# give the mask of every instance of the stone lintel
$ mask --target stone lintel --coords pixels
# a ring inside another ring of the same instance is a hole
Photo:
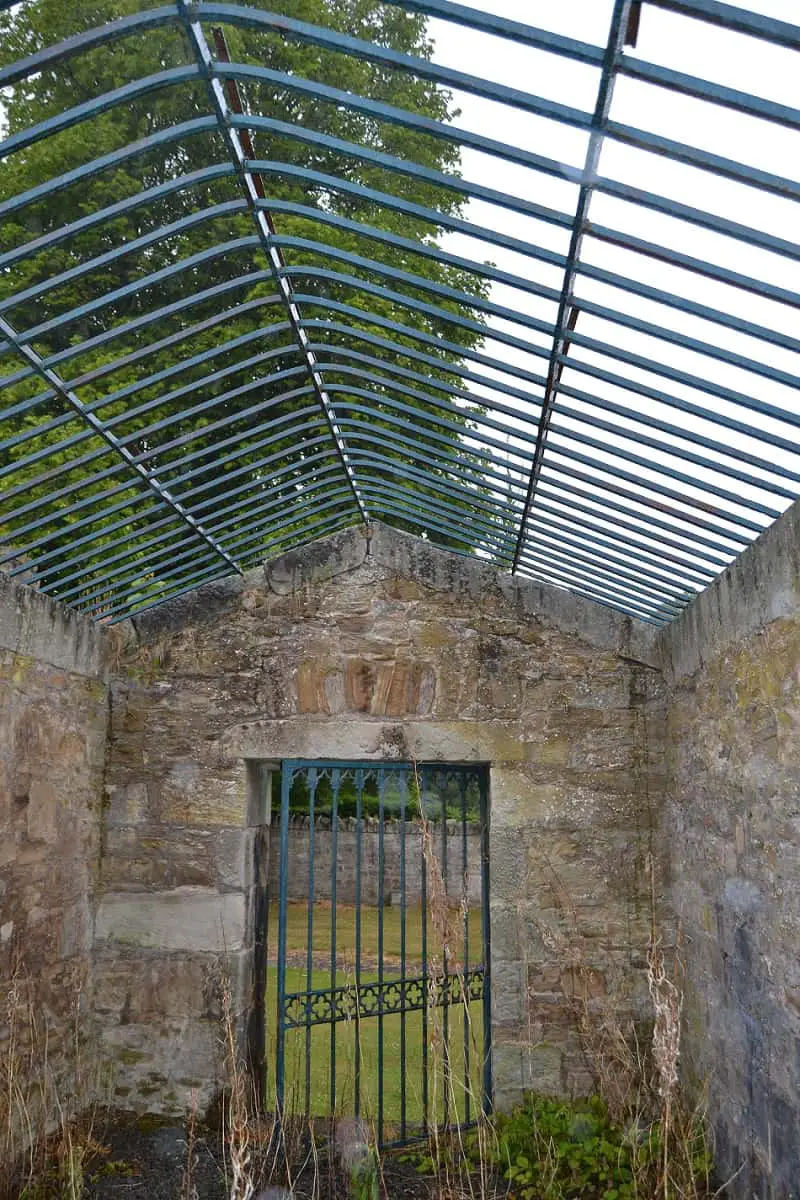
[[[310,759],[342,758],[372,760],[467,762],[489,762],[496,765],[507,762],[523,762],[525,755],[525,745],[506,721],[490,722],[410,720],[394,723],[381,719],[369,720],[338,715],[334,720],[307,717],[254,721],[234,726],[225,732],[222,749],[226,758],[267,759],[303,758]]]

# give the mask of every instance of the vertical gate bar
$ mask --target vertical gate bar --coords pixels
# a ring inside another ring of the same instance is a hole
[[[306,992],[312,991],[313,951],[313,916],[315,889],[314,885],[315,843],[315,803],[317,783],[317,768],[311,768],[308,773],[309,805],[308,888],[306,975]],[[311,1110],[311,1024],[307,1021],[305,1031],[305,1113],[308,1121]]]
[[[462,846],[462,896],[464,949],[463,956],[462,996],[464,1059],[464,1115],[465,1123],[470,1124],[470,1088],[471,1084],[470,1061],[470,1032],[471,1018],[467,983],[469,968],[469,880],[467,818],[467,793],[469,778],[464,770],[459,773],[459,786],[461,806]]]
[[[356,1117],[360,1116],[361,1051],[360,1009],[361,1001],[361,914],[362,892],[362,830],[363,808],[363,771],[359,769],[355,772],[356,792],[356,882],[355,941],[355,973],[356,995],[354,1084],[354,1112]]]
[[[331,848],[332,859],[331,866],[331,950],[330,985],[332,993],[336,987],[337,967],[337,943],[336,939],[337,907],[337,870],[338,848],[338,799],[341,780],[341,770],[335,767],[332,771]],[[330,1055],[330,1117],[333,1122],[336,1109],[336,1023],[335,1000],[332,994],[331,999]]]
[[[492,1110],[491,1001],[491,970],[489,865],[489,816],[488,793],[488,768],[484,767],[480,773],[480,817],[481,839],[481,899],[483,964],[484,968],[483,991],[484,1066],[483,1073],[483,1110],[486,1115]]]
[[[384,1003],[383,994],[384,972],[384,917],[385,883],[384,873],[385,865],[385,800],[386,772],[381,768],[378,772],[379,827],[378,864],[378,991],[379,995],[378,1018],[378,1074],[377,1139],[380,1145],[383,1140],[384,1102]]]
[[[427,868],[424,839],[421,845],[422,856],[421,867],[421,942],[423,1002],[422,1011],[422,1082],[423,1132],[427,1134],[429,1129],[428,1060],[428,1008],[429,1004],[428,985],[427,934]],[[423,776],[417,775],[417,788],[420,817],[421,837],[425,837],[427,816],[424,811]]]
[[[276,1032],[276,1114],[279,1121],[283,1121],[285,1092],[285,1038],[284,1015],[286,984],[287,901],[288,883],[288,848],[289,802],[293,771],[291,762],[283,762],[282,768],[279,879],[279,913]]]
[[[443,1001],[442,1026],[443,1038],[443,1120],[446,1127],[449,1122],[450,1087],[451,1083],[450,1068],[449,1021],[449,970],[447,941],[445,936],[442,947]],[[439,771],[437,778],[441,796],[441,871],[444,894],[442,901],[446,909],[448,898],[447,830],[447,774]]]
[[[400,942],[401,988],[400,1037],[400,1106],[401,1110],[400,1133],[401,1140],[405,1141],[407,1134],[406,1063],[406,1005],[407,1001],[406,990],[406,823],[407,777],[404,771],[399,777],[400,797],[400,885],[401,907]]]

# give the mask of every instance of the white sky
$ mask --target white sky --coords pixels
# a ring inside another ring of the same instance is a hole
[[[800,182],[800,137],[795,131],[622,77],[617,80],[609,119],[671,138]],[[800,109],[800,74],[792,51],[643,5],[637,48],[625,53]],[[798,227],[798,203],[607,140],[601,156],[598,173],[796,242]],[[436,62],[592,112],[600,74],[597,69],[440,21],[432,21]],[[797,262],[597,192],[591,200],[590,220],[792,290],[800,283]],[[796,309],[586,237],[581,259],[792,336],[798,336]],[[577,331],[799,414],[800,393],[794,388],[582,313]],[[518,145],[581,169],[589,137],[581,131],[463,93],[456,93],[460,127]],[[800,375],[797,354],[579,276],[576,295]],[[605,44],[612,0],[473,0],[472,6],[599,45]],[[729,444],[733,466],[741,450],[800,472],[800,454],[786,453],[567,368],[562,382]],[[464,178],[572,214],[579,189],[570,183],[466,149],[463,153]],[[797,428],[573,344],[569,357],[597,365],[744,422],[759,424],[798,444]],[[470,200],[466,219],[566,254],[570,232],[480,201]],[[462,235],[446,234],[443,243],[448,251],[484,261],[559,290],[560,270]],[[704,468],[638,446],[643,456],[781,510],[790,502]],[[493,301],[552,324],[557,305],[501,284],[492,284]],[[552,451],[572,447],[602,465],[602,453],[564,441],[560,434],[579,425],[563,416],[555,418],[548,444],[549,463],[569,465]],[[547,362],[540,357],[487,341],[486,351],[543,376]],[[771,519],[674,481],[671,485],[765,526]],[[799,19],[796,0],[762,0],[751,8],[788,21]],[[489,323],[549,351],[549,337],[494,318]],[[610,446],[638,447],[582,425],[582,430]],[[614,501],[607,495],[606,517],[609,530],[614,527]],[[646,479],[648,471],[621,463],[621,467]],[[585,409],[621,427],[619,417]],[[557,484],[557,477],[546,467],[542,483]],[[579,401],[564,399],[572,410],[583,408]],[[695,451],[713,459],[714,453],[696,446]],[[794,493],[800,493],[797,483],[783,483]]]

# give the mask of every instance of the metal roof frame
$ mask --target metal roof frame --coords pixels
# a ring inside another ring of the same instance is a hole
[[[775,231],[601,172],[605,146],[618,145],[796,206],[799,180],[614,118],[615,83],[621,78],[791,132],[800,132],[800,108],[643,59],[631,51],[642,5],[794,52],[800,51],[800,27],[715,0],[613,0],[606,44],[596,45],[446,0],[388,0],[401,9],[590,68],[598,74],[592,111],[251,5],[176,0],[75,35],[0,70],[0,89],[132,36],[172,29],[189,59],[76,104],[0,141],[0,164],[107,112],[193,85],[209,111],[94,158],[0,201],[0,229],[77,185],[88,189],[109,170],[208,139],[217,158],[0,250],[0,273],[22,273],[23,284],[0,296],[1,567],[99,620],[113,622],[317,537],[379,516],[501,567],[558,585],[658,626],[672,618],[800,493],[800,338],[757,314],[800,309],[800,291],[737,263],[733,249],[800,262],[800,244]],[[401,73],[586,135],[581,165],[314,79],[255,63],[230,61],[224,28],[266,33]],[[575,203],[561,210],[510,190],[246,108],[239,87],[276,89],[572,186]],[[37,273],[38,256],[80,246],[83,235],[184,196],[200,206],[64,268]],[[727,247],[700,257],[691,245],[588,218],[595,196],[718,239]],[[343,165],[339,175],[265,154],[273,145],[309,147]],[[198,237],[201,247],[148,271],[147,253]],[[308,198],[311,192],[370,207],[366,222]],[[468,205],[481,204],[540,235],[474,220]],[[754,313],[710,299],[707,287],[754,298]],[[91,296],[69,307],[57,291],[80,283],[92,287]],[[430,231],[417,240],[395,232],[392,213]],[[448,193],[468,204],[465,213],[438,208],[426,197]],[[426,263],[470,282],[466,290],[423,273]],[[94,280],[125,267],[126,283],[95,291]],[[440,243],[449,236],[468,239],[480,254],[467,256]],[[611,266],[586,251],[587,242],[616,252]],[[513,258],[513,268],[480,260],[489,249]],[[655,263],[671,271],[682,287],[664,287]],[[652,279],[625,267],[651,263]],[[785,401],[759,395],[758,380]],[[427,190],[416,200],[409,179]]]

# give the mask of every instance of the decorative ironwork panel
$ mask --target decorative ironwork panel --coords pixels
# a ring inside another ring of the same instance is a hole
[[[434,976],[421,976],[389,980],[382,983],[362,984],[360,988],[353,983],[338,988],[289,993],[284,997],[282,1017],[286,1029],[371,1017],[439,1007],[482,999],[484,995],[484,968],[480,966],[461,974]]]

